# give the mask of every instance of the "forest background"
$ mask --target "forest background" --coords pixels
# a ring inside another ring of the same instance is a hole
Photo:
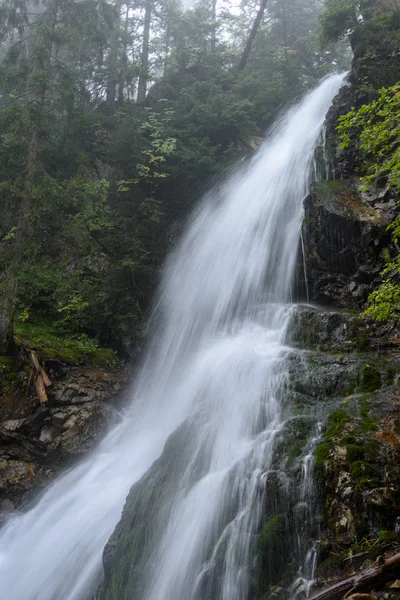
[[[400,10],[395,0],[355,1],[336,0],[272,0],[229,2],[222,0],[201,0],[193,6],[183,6],[176,0],[2,0],[0,14],[0,355],[14,352],[16,334],[65,336],[87,345],[89,339],[130,355],[141,342],[145,318],[160,275],[160,266],[205,187],[239,158],[250,154],[280,111],[331,71],[348,69],[352,57],[346,35],[358,36],[360,31],[378,31],[382,41]]]

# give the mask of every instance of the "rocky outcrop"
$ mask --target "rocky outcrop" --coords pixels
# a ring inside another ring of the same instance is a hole
[[[321,390],[321,401],[332,399],[321,440],[315,451],[315,475],[319,485],[322,514],[316,589],[328,587],[333,583],[374,567],[400,551],[400,414],[399,405],[400,339],[397,323],[378,324],[358,317],[351,313],[300,307],[293,317],[290,338],[291,343],[305,339],[308,349],[306,354],[311,373],[307,378],[308,385],[301,384],[304,378],[294,376],[295,388],[305,403],[309,388]],[[369,587],[377,597],[391,598],[384,589]]]
[[[385,228],[396,212],[399,193],[386,189],[385,182],[379,182],[380,186],[367,193],[362,191],[357,175],[357,162],[361,149],[351,144],[345,149],[341,148],[337,128],[339,117],[349,112],[353,106],[357,109],[375,99],[380,88],[395,85],[400,79],[400,64],[398,58],[400,50],[400,38],[399,34],[400,12],[395,10],[393,5],[388,5],[379,18],[367,20],[350,35],[350,42],[354,57],[351,70],[344,85],[335,99],[327,115],[324,148],[317,157],[322,163],[325,176],[333,181],[323,181],[313,185],[311,192],[305,202],[306,217],[304,225],[305,251],[304,261],[306,266],[310,300],[335,306],[353,308],[364,308],[368,295],[380,282],[379,274],[389,254],[398,255],[390,246],[390,237]],[[307,297],[303,289],[299,295]],[[381,253],[385,249],[386,257]]]
[[[121,368],[86,365],[72,365],[58,361],[49,360],[45,362],[47,372],[53,384],[48,390],[49,401],[41,406],[36,396],[25,387],[28,375],[22,363],[19,372],[14,365],[12,374],[8,373],[9,383],[0,397],[0,519],[4,518],[30,498],[53,477],[94,446],[103,436],[110,424],[118,418],[118,409],[124,398],[123,392],[128,382],[128,373]]]
[[[355,308],[364,306],[370,292],[377,287],[385,260],[385,253],[390,243],[390,236],[387,231],[387,225],[393,220],[395,201],[389,193],[377,195],[362,193],[359,186],[355,180],[318,181],[312,185],[310,194],[305,200],[305,218],[303,226],[303,233],[308,291],[309,296],[313,301],[342,307]]]

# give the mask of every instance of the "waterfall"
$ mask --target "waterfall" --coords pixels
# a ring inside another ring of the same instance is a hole
[[[185,236],[168,261],[157,304],[154,336],[133,389],[131,405],[120,424],[113,429],[89,457],[54,482],[29,511],[12,519],[0,535],[0,588],[9,600],[85,600],[91,597],[100,575],[103,549],[118,522],[130,487],[136,482],[130,496],[143,523],[152,522],[136,552],[136,564],[128,586],[107,597],[141,600],[244,600],[248,593],[254,535],[260,523],[264,485],[270,470],[275,441],[291,411],[282,398],[287,381],[285,336],[290,312],[289,301],[303,215],[302,201],[308,189],[312,159],[329,105],[342,84],[343,75],[331,75],[278,122],[253,160],[211,191],[193,217]]]

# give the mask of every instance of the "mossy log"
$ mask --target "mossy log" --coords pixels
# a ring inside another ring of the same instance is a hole
[[[377,566],[365,570],[350,577],[339,581],[332,585],[322,590],[315,592],[308,600],[341,600],[350,596],[351,594],[363,592],[368,592],[372,589],[381,587],[394,578],[398,577],[400,566],[400,553],[383,561]]]

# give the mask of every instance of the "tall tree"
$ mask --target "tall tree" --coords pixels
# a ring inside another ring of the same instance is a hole
[[[29,102],[27,117],[30,132],[29,136],[27,156],[21,201],[19,208],[14,238],[14,259],[5,274],[5,285],[3,289],[3,297],[0,309],[0,352],[6,354],[12,351],[13,339],[12,333],[14,316],[15,300],[15,295],[17,284],[15,271],[18,264],[16,261],[23,260],[24,243],[29,234],[29,215],[33,206],[33,190],[35,185],[38,168],[41,138],[43,134],[45,101],[49,83],[51,54],[54,41],[54,34],[58,16],[58,0],[54,0],[40,18],[40,22],[36,24],[36,37],[30,49],[31,53],[32,68],[28,80],[27,91]],[[25,10],[29,7],[25,5]]]
[[[261,3],[247,40],[246,44],[243,51],[237,68],[238,73],[244,70],[248,61],[254,41],[258,31],[264,15],[267,6],[268,0],[261,0]]]
[[[138,104],[144,104],[146,99],[147,87],[149,72],[149,55],[150,51],[149,47],[150,41],[150,31],[153,6],[153,0],[145,0],[144,12],[143,35],[141,59],[138,87],[137,100]]]
[[[211,51],[213,54],[216,50],[217,34],[217,0],[211,0]]]

